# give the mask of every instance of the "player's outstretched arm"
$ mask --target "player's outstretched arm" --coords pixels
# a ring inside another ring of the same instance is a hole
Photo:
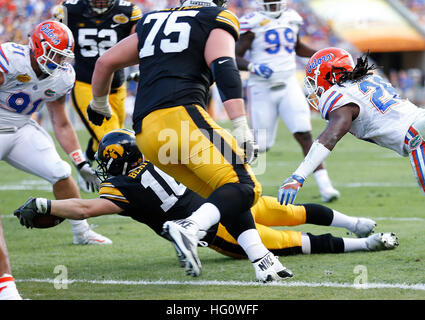
[[[317,140],[315,140],[308,153],[300,165],[291,176],[284,180],[278,191],[278,201],[282,204],[290,204],[294,203],[297,194],[300,188],[302,187],[305,180],[329,155],[338,141],[349,131],[352,121],[357,117],[358,111],[358,106],[349,104],[333,111],[329,115],[329,121],[327,126],[324,131],[320,134]]]
[[[61,200],[51,200],[44,198],[32,198],[32,197],[27,200],[25,204],[13,212],[20,220],[22,224],[28,227],[32,227],[32,220],[38,215],[52,215],[66,219],[81,220],[102,215],[118,213],[122,212],[122,209],[109,200],[100,198],[96,199],[79,199],[77,198]]]

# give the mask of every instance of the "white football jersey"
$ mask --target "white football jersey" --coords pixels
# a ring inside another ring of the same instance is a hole
[[[39,110],[43,106],[46,101],[53,101],[65,95],[72,89],[75,79],[75,72],[72,66],[68,64],[65,70],[60,69],[55,72],[54,76],[49,76],[41,80],[38,79],[31,65],[30,58],[30,49],[28,45],[22,45],[10,42],[0,45],[0,70],[4,77],[4,82],[0,87],[0,128],[16,127],[19,128],[26,124],[30,118],[31,114]]]
[[[329,113],[349,103],[354,103],[359,106],[360,110],[358,117],[353,121],[349,131],[358,138],[375,143],[379,145],[393,150],[403,156],[408,154],[404,147],[404,142],[407,131],[414,121],[421,117],[425,117],[425,109],[419,108],[407,100],[401,98],[396,91],[388,81],[377,75],[370,75],[359,81],[351,81],[343,83],[343,87],[335,85],[330,88],[320,97],[319,104],[319,108],[322,118],[328,119]]]
[[[250,62],[261,64],[267,62],[274,72],[271,78],[267,79],[254,75],[250,75],[250,82],[265,81],[269,81],[271,84],[276,83],[280,83],[286,78],[294,73],[296,69],[296,58],[295,47],[300,26],[303,24],[303,19],[297,12],[291,9],[287,9],[277,18],[270,17],[260,12],[252,12],[240,18],[241,34],[250,31],[254,33],[255,37],[248,52]]]

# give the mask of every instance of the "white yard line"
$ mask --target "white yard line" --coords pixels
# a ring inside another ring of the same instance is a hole
[[[321,282],[286,281],[280,282],[274,282],[265,284],[251,281],[223,281],[211,280],[189,281],[163,280],[142,280],[138,281],[122,280],[96,280],[72,279],[65,282],[52,279],[15,279],[16,282],[24,282],[53,283],[63,284],[82,283],[104,285],[138,285],[142,286],[157,285],[177,285],[200,286],[238,286],[242,287],[255,286],[290,287],[317,287],[340,288],[363,289],[400,289],[425,291],[425,284],[423,283],[412,284],[396,283],[392,284],[388,283],[371,283],[359,285],[355,285],[351,283]]]

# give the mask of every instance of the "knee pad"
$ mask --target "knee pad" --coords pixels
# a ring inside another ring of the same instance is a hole
[[[72,169],[68,162],[61,160],[57,162],[53,165],[52,172],[52,176],[49,182],[53,185],[59,181],[67,178],[71,176],[72,172]]]

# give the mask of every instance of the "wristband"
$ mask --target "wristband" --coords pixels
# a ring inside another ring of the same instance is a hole
[[[244,127],[249,129],[248,123],[247,121],[247,117],[244,115],[233,119],[231,119],[232,124],[235,129],[240,127]]]
[[[97,97],[93,96],[92,102],[93,101],[94,103],[94,107],[97,109],[99,106],[100,105],[102,109],[102,107],[108,104],[108,95],[106,95]]]
[[[68,154],[68,155],[71,159],[73,163],[76,167],[83,162],[86,161],[85,156],[81,149],[77,149]]]
[[[308,177],[328,156],[332,152],[317,140],[315,140],[312,145],[308,153],[300,165],[293,174],[301,177],[304,179]]]
[[[45,198],[36,198],[35,204],[36,204],[37,209],[38,213],[49,215],[51,211],[51,200],[49,200]]]

